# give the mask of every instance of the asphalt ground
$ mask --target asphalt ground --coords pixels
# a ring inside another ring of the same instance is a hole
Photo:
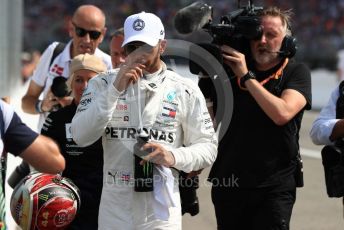
[[[309,133],[311,125],[318,113],[317,111],[309,111],[305,112],[300,133],[300,140],[301,152],[303,160],[304,170],[304,179],[305,187],[297,189],[297,199],[293,210],[290,229],[299,230],[334,230],[343,229],[344,224],[343,219],[343,212],[342,199],[338,198],[330,198],[327,196],[324,178],[324,173],[320,157],[321,146],[315,146],[311,141],[309,137]],[[211,194],[210,196],[211,187],[209,183],[205,182],[209,172],[209,168],[204,170],[200,176],[200,187],[197,191],[200,204],[200,213],[192,218],[188,213],[183,216],[183,229],[190,229],[205,230],[216,229],[216,222],[213,205],[211,201]]]

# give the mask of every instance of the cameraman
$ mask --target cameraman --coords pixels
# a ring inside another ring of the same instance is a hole
[[[218,229],[289,229],[289,224],[296,195],[297,180],[302,178],[297,177],[298,168],[299,142],[299,131],[304,109],[311,109],[311,84],[310,71],[304,64],[300,64],[288,58],[288,48],[283,45],[289,37],[291,32],[288,27],[290,18],[290,11],[283,11],[276,7],[269,7],[259,12],[262,29],[262,36],[255,40],[249,40],[250,51],[247,56],[225,44],[221,48],[224,64],[230,67],[237,78],[231,79],[234,99],[233,112],[230,125],[219,145],[217,158],[210,172],[209,180],[213,183],[212,192],[212,200],[215,207]]]

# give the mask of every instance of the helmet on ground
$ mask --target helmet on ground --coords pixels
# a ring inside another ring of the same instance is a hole
[[[80,207],[80,194],[79,190],[70,179],[60,176],[59,174],[55,175],[35,172],[25,177],[14,189],[11,197],[10,206],[11,214],[18,225],[24,230],[59,230],[66,229],[75,217]]]

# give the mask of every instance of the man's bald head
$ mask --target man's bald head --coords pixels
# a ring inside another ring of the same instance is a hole
[[[82,5],[76,9],[71,21],[70,25],[69,34],[73,38],[72,49],[72,53],[71,57],[81,54],[89,53],[93,55],[96,49],[103,40],[105,36],[106,32],[105,21],[105,15],[103,11],[97,7],[93,5]]]
[[[103,26],[101,27],[105,27],[106,19],[105,15],[103,11],[97,7],[93,5],[83,5],[79,7],[78,7],[73,16],[73,21],[78,21],[83,20],[81,21],[93,23],[97,22],[99,27],[99,23]]]

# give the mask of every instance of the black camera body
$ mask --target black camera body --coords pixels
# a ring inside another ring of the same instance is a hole
[[[199,178],[197,175],[189,178],[187,173],[180,171],[179,176],[179,186],[181,202],[182,210],[182,215],[186,214],[184,213],[188,213],[192,216],[198,215],[199,211],[199,204],[198,197],[196,191],[199,187]]]
[[[64,77],[62,76],[58,76],[56,77],[55,77],[52,83],[51,87],[51,91],[55,97],[60,98],[62,98],[70,95],[70,92],[66,83],[67,81],[68,80]]]
[[[263,7],[256,7],[249,1],[248,5],[227,14],[221,17],[219,24],[215,24],[211,21],[203,27],[208,33],[212,36],[214,44],[221,45],[225,44],[230,46],[240,51],[244,51],[242,45],[242,39],[249,40],[259,39],[262,35],[262,28],[259,16],[259,12],[263,10]]]
[[[344,196],[344,150],[343,146],[331,145],[326,145],[321,149],[322,162],[324,169],[326,189],[327,193],[329,197],[335,197],[339,198]]]
[[[249,41],[252,40],[259,39],[262,35],[263,31],[260,19],[259,14],[263,9],[263,7],[257,7],[253,5],[251,0],[249,1],[247,6],[240,6],[240,0],[239,3],[239,9],[222,16],[218,25],[211,20],[209,20],[202,28],[212,36],[212,43],[200,43],[190,48],[190,57],[189,68],[191,73],[196,74],[203,73],[204,75],[208,75],[206,71],[201,66],[193,61],[198,59],[196,50],[198,45],[210,53],[222,64],[223,64],[222,53],[218,46],[227,45],[245,54],[246,57],[250,56],[250,48]],[[230,77],[233,74],[229,67],[224,64],[223,66]]]

